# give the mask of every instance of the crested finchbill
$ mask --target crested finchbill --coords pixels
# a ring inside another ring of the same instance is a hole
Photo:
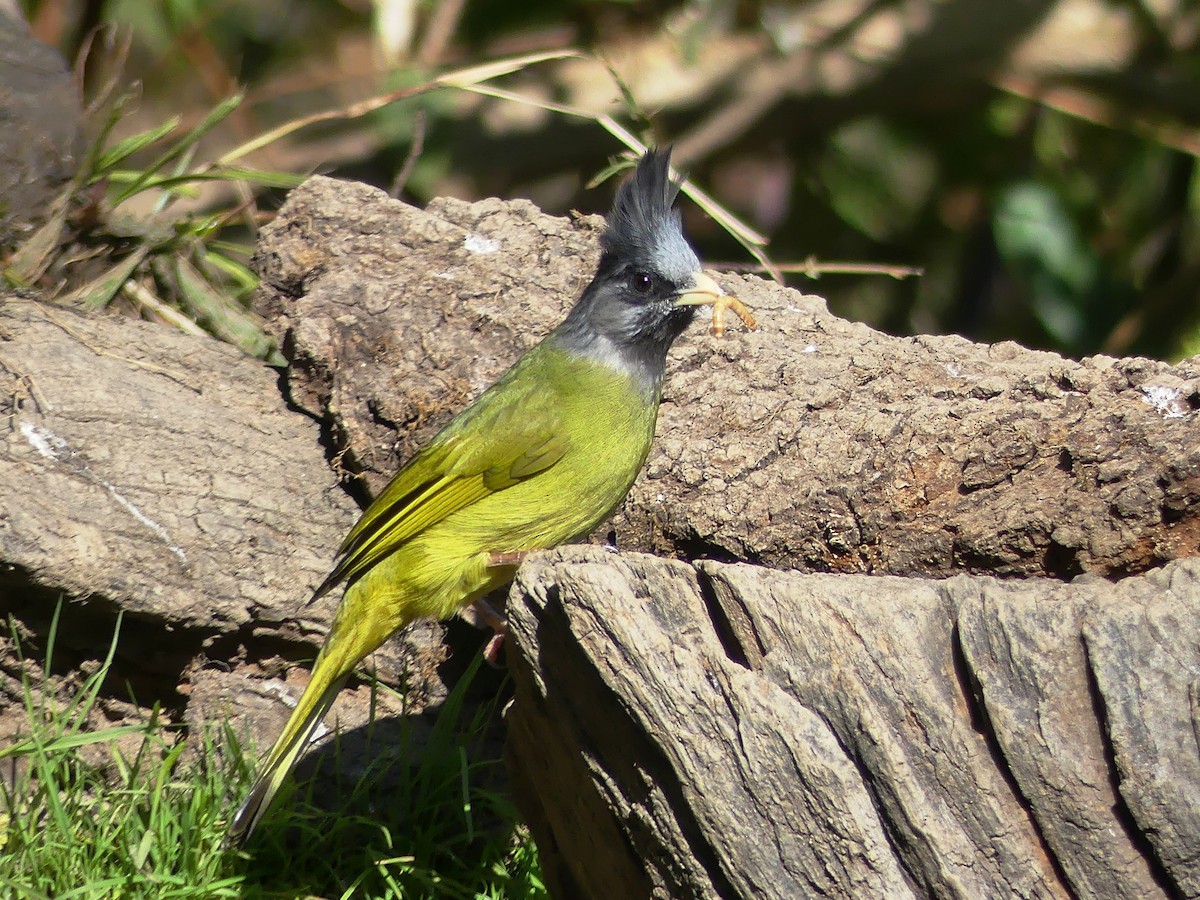
[[[603,233],[597,271],[564,320],[402,466],[344,539],[330,574],[315,591],[314,599],[345,583],[346,588],[307,685],[230,826],[230,842],[242,845],[254,830],[358,662],[399,629],[420,618],[447,618],[512,580],[524,555],[587,536],[620,505],[643,467],[653,439],[669,348],[693,320],[697,306],[713,307],[712,330],[720,335],[727,309],[753,328],[751,313],[701,271],[700,261],[683,235],[680,215],[674,204],[680,189],[669,176],[669,153],[649,150],[618,190]]]

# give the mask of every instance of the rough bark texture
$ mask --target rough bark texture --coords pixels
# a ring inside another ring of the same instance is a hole
[[[326,461],[315,422],[288,409],[279,395],[275,373],[226,345],[128,319],[92,315],[12,297],[0,302],[0,400],[7,423],[0,446],[0,616],[13,615],[29,645],[22,665],[4,632],[0,667],[0,735],[12,732],[23,717],[18,670],[35,664],[58,597],[78,602],[65,611],[56,653],[59,671],[87,668],[102,658],[113,633],[115,610],[126,612],[109,715],[136,715],[124,686],[129,681],[145,708],[160,700],[170,713],[200,699],[212,701],[183,714],[194,720],[216,720],[222,712],[246,714],[260,746],[273,738],[287,709],[279,696],[299,689],[295,681],[250,682],[248,674],[281,674],[280,658],[312,657],[323,636],[335,601],[306,606],[303,601],[328,570],[333,551],[357,513]],[[418,707],[423,694],[442,692],[435,671],[443,656],[439,629],[430,626],[380,658],[380,669],[394,682],[407,670]],[[251,663],[235,678],[219,670],[234,662]]]
[[[789,573],[738,564],[676,562],[572,548],[526,562],[509,601],[516,697],[509,714],[510,766],[557,897],[1155,897],[1200,895],[1200,761],[1194,700],[1200,677],[1200,561],[1188,560],[1114,585],[1100,579],[1006,581],[963,575],[945,581]]]
[[[89,316],[59,307],[12,299],[0,307],[0,336],[6,397],[15,399],[0,461],[0,502],[6,513],[2,539],[5,559],[45,583],[79,596],[99,594],[142,618],[160,617],[174,626],[221,631],[295,619],[298,629],[316,631],[321,623],[296,612],[296,596],[318,583],[328,569],[329,554],[313,547],[333,544],[352,521],[353,509],[328,468],[314,428],[275,397],[272,372],[225,345],[123,318]],[[287,467],[276,463],[281,447],[288,447]]]
[[[720,340],[695,327],[673,351],[655,449],[612,531],[619,546],[683,558],[705,555],[804,570],[941,576],[963,571],[1010,575],[1126,575],[1200,550],[1200,443],[1195,440],[1195,408],[1200,405],[1200,371],[1194,359],[1174,367],[1143,359],[1090,358],[1081,364],[1011,344],[977,345],[956,337],[893,338],[829,315],[823,301],[752,278],[722,276],[723,283],[757,310],[761,327],[751,334],[734,327]],[[298,364],[290,372],[292,396],[315,414],[331,414],[352,462],[377,488],[397,464],[552,326],[585,284],[595,260],[597,220],[555,220],[524,202],[438,200],[421,212],[368,187],[315,177],[295,192],[260,242],[261,302]]]

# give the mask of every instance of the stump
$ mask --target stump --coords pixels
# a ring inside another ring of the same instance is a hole
[[[790,573],[741,564],[685,563],[571,548],[526,562],[508,605],[516,695],[509,714],[509,770],[533,827],[548,882],[560,897],[1192,897],[1200,893],[1200,716],[1200,560],[1190,559],[1115,584],[1091,577],[1068,584],[1042,578],[1013,582],[963,574],[947,580]]]

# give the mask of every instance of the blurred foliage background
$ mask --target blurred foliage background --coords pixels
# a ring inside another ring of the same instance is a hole
[[[526,65],[490,84],[524,98],[611,117],[647,142],[675,142],[676,163],[733,215],[770,238],[766,253],[793,286],[826,295],[833,311],[895,334],[955,332],[980,341],[1012,340],[1078,357],[1099,352],[1174,358],[1200,352],[1200,244],[1196,155],[1200,147],[1200,7],[1190,0],[681,0],[530,0],[204,0],[36,0],[22,5],[35,35],[75,61],[86,99],[114,83],[136,88],[106,140],[111,144],[178,118],[184,134],[240,90],[244,100],[199,136],[189,158],[215,159],[277,126],[499,57],[573,48],[577,56]],[[420,205],[434,195],[528,197],[550,212],[605,210],[611,186],[587,188],[624,148],[596,119],[450,87],[402,99],[359,117],[330,116],[267,144],[241,161],[261,172],[322,173],[362,179]],[[197,182],[169,199],[203,215],[221,236],[224,259],[235,259],[283,196],[287,179]],[[756,263],[713,219],[689,204],[687,227],[707,263],[750,267]],[[920,267],[924,275],[836,274],[838,262]],[[125,214],[154,214],[164,201],[126,197]],[[234,290],[249,291],[245,273],[222,262]],[[162,146],[152,142],[130,157],[152,159]]]

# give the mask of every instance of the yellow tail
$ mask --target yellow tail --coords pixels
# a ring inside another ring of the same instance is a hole
[[[336,698],[349,673],[335,676],[332,681],[320,671],[323,660],[319,658],[309,684],[261,768],[257,778],[249,793],[234,815],[228,835],[228,844],[242,846],[257,826],[310,739],[314,730]],[[327,683],[323,690],[319,685],[323,682]]]
[[[330,707],[355,666],[385,639],[389,630],[364,627],[338,627],[346,619],[339,610],[325,644],[317,658],[309,683],[281,733],[262,765],[257,778],[248,795],[233,816],[227,843],[237,846],[243,845],[254,830],[308,743],[316,727]]]
[[[485,553],[470,562],[479,569],[465,573],[461,562],[446,569],[445,557],[430,557],[422,546],[408,544],[372,568],[347,588],[313,669],[311,679],[282,732],[264,762],[252,789],[233,817],[227,843],[240,846],[248,839],[310,740],[312,733],[356,665],[385,641],[387,637],[419,615],[450,616],[455,609],[491,583],[498,570],[487,569]],[[414,569],[426,576],[419,585],[404,574]],[[412,601],[413,597],[423,598],[424,607]],[[442,568],[430,567],[430,559],[439,562]]]

